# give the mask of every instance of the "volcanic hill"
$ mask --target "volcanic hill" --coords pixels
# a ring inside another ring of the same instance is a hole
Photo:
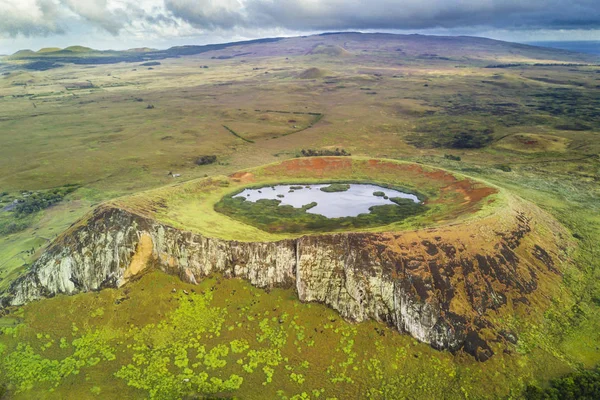
[[[4,306],[23,304],[40,298],[123,286],[150,268],[157,268],[193,284],[213,273],[242,278],[261,288],[285,287],[295,289],[302,302],[324,302],[346,319],[357,322],[372,319],[383,322],[438,349],[463,350],[483,362],[519,339],[505,324],[506,317],[541,312],[549,305],[549,294],[561,281],[561,265],[568,256],[570,243],[566,232],[554,219],[537,207],[504,190],[474,179],[422,165],[380,159],[339,157],[316,157],[290,160],[225,176],[201,179],[116,200],[103,204],[60,236],[37,261],[28,273],[16,281],[3,301]],[[216,212],[214,206],[222,197],[246,187],[267,186],[280,182],[295,183],[333,182],[338,181],[368,182],[415,190],[424,195],[427,212],[396,223],[352,231],[313,234],[266,232]]]

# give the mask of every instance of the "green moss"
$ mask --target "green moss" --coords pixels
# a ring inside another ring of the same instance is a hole
[[[73,354],[63,359],[55,359],[47,358],[36,352],[31,345],[24,343],[18,343],[15,350],[3,358],[2,366],[7,378],[15,387],[17,393],[30,390],[36,385],[47,385],[51,387],[58,387],[63,380],[72,375],[78,375],[81,371],[94,366],[103,361],[107,362],[116,360],[114,350],[108,343],[116,335],[109,330],[97,330],[88,332],[72,341]]]
[[[301,304],[291,290],[274,289],[267,293],[240,280],[217,276],[205,279],[197,287],[183,283],[177,279],[154,271],[125,288],[69,297],[61,296],[27,306],[24,311],[24,323],[15,328],[4,328],[0,337],[0,383],[6,383],[16,399],[40,398],[53,391],[50,398],[93,395],[100,389],[99,397],[149,398],[160,399],[183,398],[187,396],[249,398],[291,398],[305,392],[312,398],[344,398],[351,396],[375,399],[400,398],[471,398],[492,399],[518,395],[526,382],[531,382],[536,364],[548,371],[570,368],[559,358],[545,356],[546,350],[535,349],[525,354],[504,354],[500,351],[486,363],[479,363],[468,357],[439,351],[375,322],[352,324],[343,321],[336,312],[320,304]],[[110,310],[111,318],[92,317],[89,310]],[[52,340],[56,344],[47,350],[39,347]],[[129,299],[116,305],[114,300],[124,297],[125,290]],[[68,315],[80,322],[75,324],[59,315]],[[544,335],[536,337],[536,344],[545,341]]]

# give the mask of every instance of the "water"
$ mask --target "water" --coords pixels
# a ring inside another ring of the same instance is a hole
[[[349,190],[342,192],[324,192],[319,189],[329,186],[329,184],[320,184],[316,185],[279,185],[272,187],[265,187],[258,189],[246,189],[234,197],[242,197],[252,202],[262,199],[281,200],[280,205],[290,205],[296,208],[300,208],[316,201],[317,205],[305,212],[321,215],[330,218],[355,217],[361,214],[370,214],[369,208],[374,206],[389,205],[396,205],[391,200],[376,196],[373,192],[382,192],[389,198],[400,198],[409,199],[417,203],[421,203],[417,196],[390,189],[368,184],[350,184]],[[291,192],[291,187],[301,187],[301,189],[295,189]]]

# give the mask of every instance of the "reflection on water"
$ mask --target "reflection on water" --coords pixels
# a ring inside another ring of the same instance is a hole
[[[361,214],[366,214],[370,213],[369,207],[385,205],[396,205],[389,199],[396,198],[408,199],[420,204],[419,199],[414,195],[369,184],[350,184],[349,190],[342,192],[325,192],[319,189],[329,186],[327,183],[317,185],[281,185],[256,189],[246,189],[234,197],[243,197],[248,201],[255,202],[262,199],[279,200],[281,205],[290,205],[296,208],[300,208],[316,201],[316,206],[306,211],[309,213],[322,215],[328,218],[355,217]],[[383,192],[385,196],[375,196],[374,192]]]

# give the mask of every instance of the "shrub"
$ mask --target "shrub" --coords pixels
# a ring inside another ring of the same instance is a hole
[[[493,130],[489,129],[485,129],[484,131],[480,132],[462,132],[454,135],[453,139],[450,145],[453,148],[466,148],[471,149],[478,148],[482,148],[488,145],[492,140],[492,136]]]
[[[456,161],[461,161],[461,157],[460,156],[456,156],[449,154],[445,154],[444,157],[446,159]]]
[[[16,207],[15,210],[18,216],[29,215],[47,208],[63,200],[64,197],[78,189],[79,185],[70,184],[62,187],[45,192],[34,193],[20,201]]]
[[[31,219],[27,218],[26,219],[4,220],[0,220],[0,235],[8,235],[19,232],[28,228],[31,224]]]
[[[201,156],[196,160],[196,164],[200,166],[203,165],[207,165],[215,163],[217,160],[217,156],[215,155],[202,155],[204,156]]]
[[[346,152],[344,149],[340,149],[336,148],[335,150],[321,150],[307,149],[303,149],[302,148],[300,157],[305,157],[326,156],[351,156],[351,153]]]
[[[524,397],[528,400],[551,400],[570,399],[591,400],[600,398],[600,365],[594,369],[576,372],[568,375],[564,377],[552,380],[549,388],[543,389],[533,385],[529,385],[524,392]]]
[[[592,127],[588,125],[584,124],[580,122],[573,122],[575,123],[570,123],[558,125],[555,128],[559,130],[574,131],[587,131],[592,130]]]
[[[503,164],[499,164],[501,165],[496,165],[495,168],[504,172],[511,172],[512,170],[512,169],[509,165]]]

